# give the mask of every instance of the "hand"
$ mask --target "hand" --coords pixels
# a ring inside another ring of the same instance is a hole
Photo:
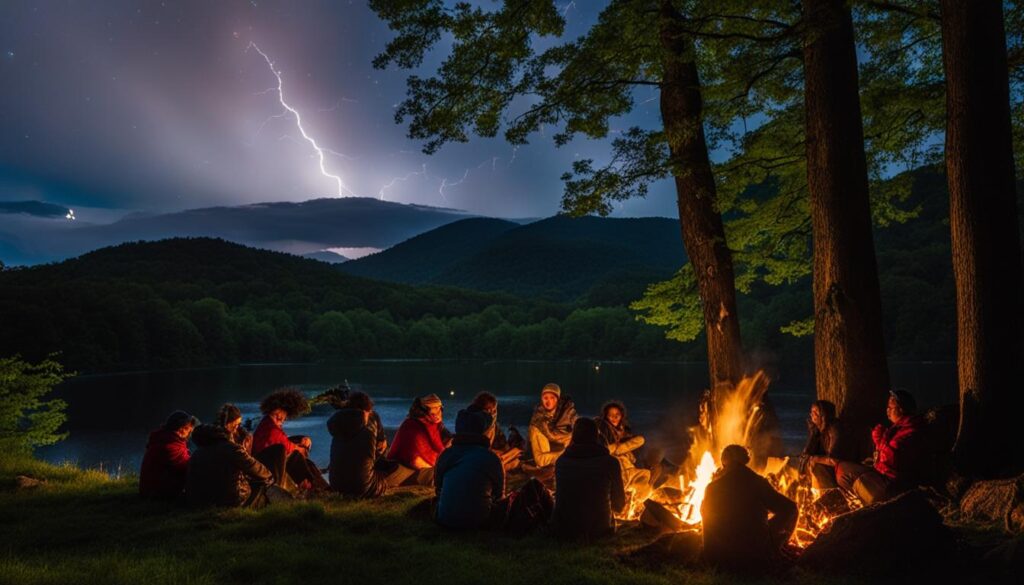
[[[873,442],[877,445],[883,441],[884,435],[886,430],[884,426],[879,424],[873,428],[872,433],[872,438]]]
[[[299,445],[303,448],[308,451],[311,447],[311,438],[309,437],[304,436],[300,441]]]

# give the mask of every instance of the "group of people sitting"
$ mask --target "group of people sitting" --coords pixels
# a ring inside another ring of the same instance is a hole
[[[578,417],[574,404],[554,383],[545,385],[529,424],[529,458],[525,457],[526,442],[512,426],[507,438],[497,423],[498,401],[492,393],[482,392],[455,417],[454,435],[442,423],[443,404],[435,394],[417,398],[390,445],[371,398],[363,392],[348,392],[326,424],[331,437],[329,481],[309,458],[310,438],[285,434],[282,423],[310,408],[304,396],[295,390],[278,390],[261,402],[262,419],[251,436],[243,427],[241,411],[231,404],[222,406],[213,424],[202,424],[185,412],[172,413],[163,426],[151,434],[141,469],[140,492],[148,497],[185,498],[190,504],[259,507],[279,497],[331,491],[359,498],[381,497],[391,488],[410,484],[434,487],[434,517],[439,524],[453,529],[528,528],[545,522],[556,536],[594,538],[615,532],[615,516],[624,512],[628,493],[641,502],[658,485],[659,470],[637,457],[645,438],[631,432],[622,403],[608,402],[597,418]],[[751,458],[745,447],[731,444],[720,453],[722,466],[706,490],[702,511],[706,558],[722,564],[739,557],[749,561],[777,554],[796,527],[797,506],[746,465]],[[870,504],[915,485],[913,448],[918,427],[913,398],[905,392],[893,392],[888,402],[889,427],[878,426],[872,434],[877,454],[871,467],[845,458],[847,438],[830,402],[814,402],[803,470],[818,487],[841,487],[855,492]],[[506,490],[506,474],[519,466],[530,478],[519,490]],[[186,442],[190,436],[197,449],[190,453]]]
[[[877,502],[917,486],[927,479],[929,462],[924,439],[923,420],[916,413],[916,401],[910,393],[900,390],[891,392],[887,401],[886,415],[890,423],[887,427],[879,424],[872,430],[870,443],[874,452],[869,466],[862,462],[862,445],[866,443],[862,438],[850,435],[842,421],[837,418],[835,404],[820,399],[812,404],[808,421],[809,435],[801,460],[801,471],[809,475],[815,487],[821,490],[839,487],[851,492],[866,504]]]
[[[916,413],[916,403],[912,395],[904,391],[894,391],[889,394],[886,411],[890,425],[877,425],[870,434],[874,452],[869,465],[858,458],[859,446],[836,415],[836,408],[831,402],[820,400],[813,403],[810,410],[808,441],[801,457],[800,470],[818,490],[840,488],[856,496],[866,505],[886,500],[925,482],[928,457],[923,432],[923,421]],[[747,467],[750,458],[746,448],[730,444],[721,453],[722,466],[708,486],[702,503],[704,558],[712,564],[739,569],[758,570],[778,561],[796,526],[798,511],[796,504],[773,488],[769,481]]]

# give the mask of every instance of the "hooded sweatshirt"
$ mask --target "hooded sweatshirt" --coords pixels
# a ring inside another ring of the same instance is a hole
[[[251,450],[253,455],[257,455],[266,448],[278,444],[283,445],[286,457],[292,453],[297,447],[289,438],[282,428],[278,425],[268,416],[264,416],[258,425],[253,435],[252,448]]]
[[[179,437],[176,432],[161,428],[150,433],[140,470],[139,489],[141,496],[158,498],[171,499],[181,495],[185,486],[186,476],[190,455],[186,439]]]
[[[251,483],[268,483],[272,481],[272,474],[266,467],[248,454],[243,446],[234,442],[225,428],[215,425],[202,425],[193,432],[193,442],[198,446],[189,463],[186,487],[186,495],[189,503],[195,505],[240,506],[248,500],[251,494]]]
[[[555,534],[562,537],[577,538],[590,538],[608,535],[614,531],[613,512],[621,512],[626,505],[625,493],[619,462],[600,441],[596,423],[591,419],[581,419],[575,426],[572,436],[572,442],[555,464],[556,492],[552,523]]]
[[[376,447],[377,440],[375,430],[364,422],[363,410],[351,408],[337,410],[327,422],[328,431],[332,436],[330,460],[330,486],[332,490],[357,497],[378,497],[386,492],[386,482],[373,470],[377,454]]]

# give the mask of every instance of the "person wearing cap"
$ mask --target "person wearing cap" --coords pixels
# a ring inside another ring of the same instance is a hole
[[[415,399],[407,417],[397,431],[388,454],[388,459],[398,464],[396,468],[388,477],[388,485],[433,485],[433,469],[439,456],[451,442],[451,438],[442,421],[443,407],[441,400],[435,393]]]
[[[577,538],[590,539],[610,535],[615,531],[614,513],[621,513],[627,504],[620,465],[617,459],[609,453],[599,433],[597,422],[591,418],[580,418],[575,421],[569,444],[555,464],[555,480],[556,486],[554,508],[551,521],[553,534],[563,538]]]
[[[373,402],[366,393],[355,391],[348,396],[344,407],[337,410],[327,422],[328,431],[332,435],[330,467],[330,488],[336,492],[361,498],[370,498],[382,496],[387,492],[386,475],[375,467],[378,457],[376,427],[372,422]]]
[[[490,414],[479,410],[463,409],[457,414],[452,445],[442,453],[437,460],[434,475],[435,492],[437,496],[436,521],[443,526],[456,529],[473,529],[491,526],[500,527],[504,522],[504,513],[508,505],[503,502],[505,487],[505,474],[501,459],[490,448],[490,440],[485,434],[494,423]]]
[[[927,463],[925,454],[924,421],[916,415],[916,401],[908,391],[891,391],[887,403],[886,415],[891,424],[887,428],[879,423],[871,432],[876,454],[872,467],[854,463],[840,463],[837,472],[839,485],[845,489],[853,491],[867,504],[885,500],[917,486],[924,478],[923,470]]]
[[[573,426],[577,419],[575,406],[571,399],[562,396],[560,385],[553,383],[548,383],[541,389],[541,403],[536,406],[529,425],[529,442],[534,463],[537,468],[546,468],[554,465],[571,439]]]
[[[752,570],[763,569],[782,559],[781,551],[794,531],[798,515],[796,504],[774,489],[768,480],[747,467],[750,457],[746,448],[740,445],[728,445],[721,453],[722,466],[706,489],[701,509],[705,561],[720,568],[736,570]]]
[[[175,411],[168,417],[163,425],[150,433],[140,470],[139,483],[139,493],[144,497],[160,499],[174,499],[182,495],[184,491],[190,454],[187,443],[188,439],[198,422],[196,418],[183,411]]]

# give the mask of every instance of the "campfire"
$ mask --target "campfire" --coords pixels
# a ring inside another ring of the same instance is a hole
[[[643,499],[634,497],[632,489],[628,495],[630,502],[621,518],[670,527],[676,530],[700,530],[702,520],[700,510],[705,491],[719,466],[716,457],[727,444],[742,444],[757,454],[760,428],[764,421],[763,399],[770,380],[762,370],[744,378],[735,387],[721,386],[704,396],[700,408],[699,425],[691,430],[692,440],[689,458],[675,481],[669,481]],[[860,506],[858,502],[837,489],[822,492],[811,485],[808,477],[802,477],[786,458],[767,457],[760,461],[752,460],[752,468],[768,479],[775,488],[797,504],[799,515],[797,526],[789,544],[799,549],[805,548],[829,525],[835,516]]]

